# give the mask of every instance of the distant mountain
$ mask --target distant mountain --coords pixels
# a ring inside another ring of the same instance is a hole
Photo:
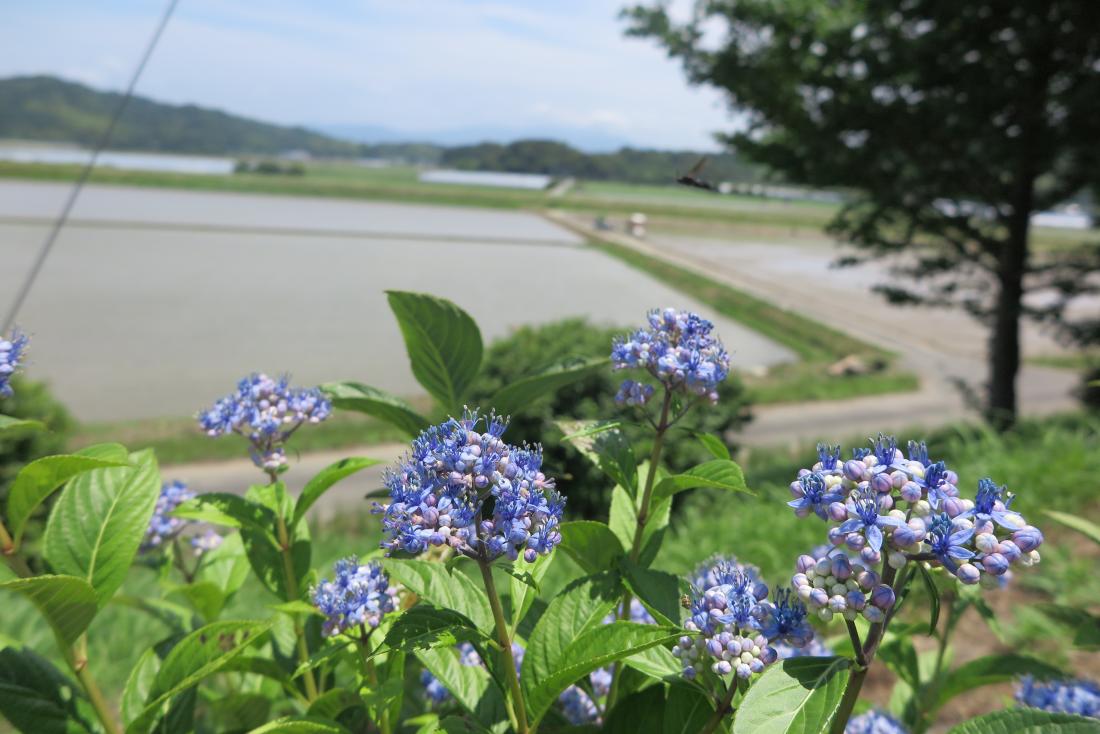
[[[115,130],[110,147],[116,149],[223,155],[246,154],[276,154],[292,150],[307,151],[314,156],[358,156],[360,145],[300,127],[279,126],[193,105],[168,105],[135,95],[130,101]],[[52,141],[91,145],[98,141],[121,97],[118,93],[95,90],[84,85],[49,76],[0,78],[0,138]]]
[[[502,142],[537,139],[552,139],[566,143],[575,148],[588,153],[598,153],[609,152],[631,146],[630,141],[598,127],[557,125],[544,127],[502,126],[470,126],[459,128],[443,128],[429,131],[403,132],[377,125],[333,124],[314,126],[318,129],[335,136],[368,144],[377,144],[403,142],[411,140],[421,141],[443,147],[468,146],[486,142]]]

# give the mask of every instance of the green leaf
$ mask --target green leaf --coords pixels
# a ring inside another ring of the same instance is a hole
[[[322,612],[310,603],[303,600],[295,600],[269,605],[271,609],[288,614],[303,614],[317,616],[325,616]]]
[[[560,548],[589,574],[597,573],[615,568],[618,562],[624,555],[623,546],[619,539],[606,524],[588,520],[563,522],[559,527],[562,537]]]
[[[893,672],[913,690],[919,689],[921,683],[919,665],[916,649],[908,636],[893,635],[879,647],[877,655],[886,665]]]
[[[613,488],[610,506],[608,526],[619,540],[622,548],[628,551],[632,546],[636,525],[637,518],[634,498],[621,485],[617,485]]]
[[[66,645],[72,645],[85,631],[98,611],[95,591],[84,579],[66,575],[45,575],[27,578],[15,579],[0,584],[0,588],[22,594],[39,610],[59,640]]]
[[[198,580],[213,582],[219,586],[228,598],[241,588],[249,573],[249,563],[239,534],[233,533],[224,537],[220,546],[212,551],[203,554],[197,577]]]
[[[451,649],[432,649],[418,652],[417,656],[428,670],[437,678],[463,708],[482,722],[496,722],[507,718],[507,711],[503,694],[484,667],[464,665],[460,662],[457,650]]]
[[[568,434],[565,439],[616,484],[626,489],[632,497],[637,493],[638,477],[637,461],[631,444],[623,432],[618,428],[618,424],[595,421],[564,421],[557,424],[560,430]]]
[[[622,543],[624,548],[628,549],[632,547],[637,525],[637,505],[644,499],[640,496],[633,498],[621,487],[617,486],[613,489],[609,520],[609,526]],[[670,519],[671,499],[659,500],[652,498],[646,525],[641,540],[641,552],[638,559],[639,565],[646,566],[650,564],[657,554],[666,528]],[[639,475],[644,474],[647,467],[644,463],[639,469]]]
[[[669,649],[662,647],[653,647],[624,659],[624,664],[644,674],[657,679],[678,683],[682,681],[682,666],[679,660],[673,655]]]
[[[45,430],[46,428],[45,424],[37,420],[23,419],[5,415],[0,415],[0,436],[10,437],[8,434],[17,435],[21,433]]]
[[[377,418],[397,428],[412,438],[430,426],[430,421],[418,413],[406,402],[388,393],[358,382],[344,381],[323,384],[319,387],[329,398],[336,408],[355,411]]]
[[[579,678],[608,663],[625,658],[654,646],[671,642],[683,635],[683,628],[667,627],[622,621],[617,621],[606,625],[601,624],[582,633],[565,647],[557,664],[545,677],[541,675],[527,677],[527,659],[525,655],[522,683],[530,719],[535,722],[542,717],[564,689]]]
[[[719,438],[713,435],[699,432],[693,432],[693,434],[702,444],[707,451],[718,460],[731,460],[732,458],[728,446]]]
[[[127,734],[135,734],[149,731],[160,713],[163,705],[176,695],[193,687],[206,677],[219,671],[229,661],[241,654],[263,637],[271,622],[243,621],[223,621],[206,625],[183,638],[165,657],[149,688],[144,709],[127,727]]]
[[[251,528],[258,531],[272,533],[277,523],[277,518],[275,512],[259,503],[251,501],[238,495],[226,493],[204,493],[179,505],[171,514],[176,517],[228,527],[239,528]]]
[[[696,466],[684,473],[664,478],[658,483],[653,492],[654,502],[670,498],[679,492],[689,489],[703,487],[750,494],[755,494],[747,487],[742,470],[738,464],[729,460],[715,459]]]
[[[192,626],[191,622],[194,615],[191,609],[184,605],[159,598],[124,594],[117,594],[111,600],[111,604],[130,608],[144,613],[166,626],[171,631],[181,633],[189,631]]]
[[[462,406],[461,402],[467,388],[480,369],[483,351],[481,335],[477,325],[467,313],[451,302],[427,294],[396,291],[387,291],[389,303],[402,331],[412,371],[417,380],[447,411],[458,411]]]
[[[1032,657],[1015,654],[999,654],[982,657],[969,662],[947,673],[939,692],[937,708],[956,696],[978,687],[1014,680],[1022,675],[1031,675],[1039,679],[1063,678],[1067,676],[1066,672],[1056,667]]]
[[[848,659],[835,657],[815,657],[786,659],[768,668],[747,692],[734,721],[733,734],[804,734],[827,732],[839,706],[850,675]]]
[[[1069,714],[1053,713],[1022,707],[1003,710],[969,720],[950,729],[948,734],[1096,734],[1098,727],[1096,719],[1088,718]]]
[[[663,734],[694,734],[702,730],[715,709],[706,694],[696,688],[683,685],[673,685],[668,688],[663,720]]]
[[[940,601],[939,594],[936,584],[929,571],[922,563],[916,563],[916,567],[922,578],[929,602],[930,606],[930,617],[928,631],[928,635],[934,635],[938,624],[940,613]]]
[[[503,388],[490,399],[489,405],[501,414],[516,414],[531,406],[538,398],[573,383],[607,367],[611,361],[607,358],[577,357],[569,357],[553,364],[535,374],[522,377]]]
[[[0,651],[0,713],[16,729],[27,734],[85,734],[96,731],[84,718],[76,706],[83,698],[78,686],[54,667],[51,663],[28,648],[21,650],[9,647]]]
[[[335,688],[322,694],[311,703],[307,711],[307,715],[330,719],[335,719],[341,714],[349,709],[363,707],[363,701],[360,696],[345,688]]]
[[[1081,517],[1065,513],[1047,510],[1045,514],[1060,523],[1083,534],[1096,543],[1100,544],[1100,526]]]
[[[308,481],[298,498],[291,523],[291,527],[296,526],[304,517],[309,508],[329,489],[341,480],[367,467],[382,463],[382,460],[363,457],[351,457],[335,462],[322,470]]]
[[[243,732],[262,725],[268,720],[273,702],[264,693],[244,692],[234,692],[220,695],[205,702],[209,709],[209,724],[214,732]],[[195,729],[189,728],[180,734],[190,734]]]
[[[442,608],[453,610],[465,616],[480,630],[489,631],[493,630],[493,616],[484,590],[462,572],[451,572],[441,564],[427,561],[396,559],[390,558],[381,561],[390,577],[418,596]]]
[[[619,701],[607,715],[605,725],[601,730],[609,734],[664,734],[665,692],[663,686],[651,686],[645,689],[634,692]]]
[[[251,730],[250,734],[348,734],[348,730],[337,722],[314,716],[287,716],[268,723],[260,727]]]
[[[76,476],[57,501],[48,520],[44,541],[45,556],[53,568],[62,573],[86,579],[95,590],[99,606],[103,606],[123,583],[147,529],[161,490],[161,481],[156,461],[151,449],[131,454],[133,466],[96,469]]]
[[[680,624],[680,582],[678,577],[670,573],[648,569],[625,560],[624,564],[627,586],[635,596],[657,617],[657,621],[662,624],[676,626]]]
[[[533,563],[528,563],[520,556],[514,563],[510,587],[512,610],[511,626],[514,631],[527,613],[539,594],[539,586],[556,554],[539,555]]]
[[[120,706],[123,722],[128,723],[139,717],[144,709],[148,695],[161,664],[161,660],[155,648],[146,648],[131,671],[121,697]]]
[[[443,609],[419,604],[398,615],[383,640],[385,647],[375,653],[398,649],[406,652],[410,652],[441,647],[453,647],[461,642],[479,639],[482,635],[465,616],[451,609]]]
[[[565,662],[564,653],[569,644],[588,630],[602,624],[604,618],[621,599],[622,592],[616,574],[605,572],[600,574],[584,577],[571,583],[553,598],[529,636],[520,676],[524,691],[533,690],[537,682],[549,679]]]
[[[220,614],[227,600],[225,594],[217,584],[209,581],[196,581],[189,584],[181,584],[173,588],[170,593],[180,596],[187,600],[199,615],[207,622],[214,622]]]
[[[14,544],[13,549],[18,550],[28,520],[36,508],[54,491],[78,475],[99,468],[125,466],[126,460],[118,461],[86,455],[77,454],[42,457],[24,466],[16,476],[8,495],[7,522]]]

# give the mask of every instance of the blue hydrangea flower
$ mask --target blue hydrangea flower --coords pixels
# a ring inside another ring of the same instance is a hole
[[[460,420],[453,419],[429,428],[413,441],[410,455],[383,477],[390,494],[390,502],[375,507],[390,538],[382,543],[385,549],[420,554],[432,546],[448,545],[463,554],[493,559],[504,555],[515,561],[521,552],[528,562],[551,552],[561,539],[559,527],[566,499],[554,489],[554,481],[543,474],[541,448],[508,446],[501,438],[507,423],[493,415],[483,418],[468,409]]]
[[[420,678],[421,685],[423,686],[425,695],[430,705],[439,705],[448,701],[452,698],[449,690],[428,670],[425,669],[421,671]]]
[[[677,391],[690,395],[706,397],[715,403],[718,398],[717,387],[729,374],[730,358],[720,341],[712,335],[713,324],[694,313],[667,308],[662,311],[653,311],[648,314],[649,327],[640,329],[625,337],[617,337],[612,343],[611,358],[614,369],[644,369],[667,389]],[[620,391],[622,396],[640,395],[638,384],[628,380]]]
[[[313,589],[311,594],[313,603],[327,618],[323,626],[323,633],[327,636],[343,633],[363,624],[372,629],[378,626],[383,615],[395,610],[396,588],[390,585],[389,578],[378,561],[362,564],[353,556],[335,562],[333,581],[324,579]]]
[[[869,488],[863,491],[857,496],[850,499],[847,504],[849,519],[839,526],[839,532],[848,536],[855,534],[861,534],[865,537],[867,545],[878,553],[881,549],[884,537],[882,528],[895,528],[905,523],[901,519],[888,515],[879,515],[880,509],[877,494]]]
[[[240,381],[235,392],[217,401],[212,408],[199,414],[198,419],[203,430],[213,438],[234,433],[246,437],[250,443],[250,453],[256,465],[269,472],[282,470],[286,468],[285,442],[301,425],[320,423],[331,414],[331,404],[317,388],[305,389],[291,388],[286,377],[275,380],[263,374],[254,373]]]
[[[582,726],[588,724],[598,725],[602,723],[599,709],[588,693],[578,686],[574,684],[565,689],[559,696],[558,700],[561,706],[562,713],[568,722],[574,726]]]
[[[932,554],[952,573],[957,573],[959,564],[968,561],[974,557],[974,552],[965,547],[974,535],[974,527],[958,527],[947,514],[941,514],[932,519],[928,532],[928,545]]]
[[[1016,693],[1016,700],[1023,705],[1054,713],[1073,714],[1100,719],[1100,686],[1095,682],[1084,679],[1072,679],[1040,682],[1029,676],[1022,678]]]
[[[10,381],[15,372],[22,364],[29,338],[16,327],[8,339],[0,337],[0,398],[13,396],[13,390],[10,385]]]
[[[872,710],[850,719],[845,728],[845,734],[909,734],[908,730],[897,720],[888,714],[878,710]]]
[[[212,529],[207,529],[202,533],[194,535],[190,538],[190,544],[196,556],[200,556],[213,551],[220,547],[225,538]]]
[[[775,603],[767,601],[768,587],[757,579],[754,567],[739,564],[735,559],[720,558],[705,565],[692,574],[692,592],[685,602],[690,609],[689,619],[684,623],[686,629],[700,634],[681,637],[673,649],[673,654],[680,659],[685,677],[694,678],[698,664],[709,660],[711,669],[718,676],[736,675],[744,679],[761,672],[779,657],[771,644],[772,640],[783,640],[792,645],[807,644],[814,635],[806,620],[806,609],[799,601],[791,602],[788,594],[777,595]]]
[[[187,485],[177,480],[163,484],[155,506],[154,513],[146,530],[140,549],[144,553],[151,552],[174,540],[189,522],[186,520],[170,516],[171,512],[175,510],[179,505],[195,497],[195,493],[188,489]]]
[[[655,388],[651,385],[631,380],[626,380],[621,385],[615,397],[616,403],[632,406],[643,406],[647,404],[655,392]]]
[[[854,560],[839,549],[834,549],[820,559],[810,555],[799,556],[796,565],[797,571],[792,578],[791,587],[799,599],[809,610],[827,623],[836,615],[853,622],[859,615],[872,623],[881,622],[895,601],[891,588],[880,583],[880,574],[873,569],[873,565]]]
[[[840,502],[844,499],[843,494],[829,487],[825,474],[814,472],[801,476],[797,482],[791,484],[791,493],[795,498],[787,503],[789,507],[793,508],[797,517],[806,517],[812,512],[822,519],[826,519],[828,507],[834,502]]]
[[[1026,523],[1020,514],[1009,509],[1011,504],[1015,497],[1004,487],[999,487],[989,478],[979,479],[979,487],[974,502],[974,507],[957,516],[964,519],[972,517],[977,521],[992,521],[1003,528],[1014,531],[1023,527]]]

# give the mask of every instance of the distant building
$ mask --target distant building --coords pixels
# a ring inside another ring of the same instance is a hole
[[[553,177],[546,175],[488,171],[470,171],[446,169],[435,169],[421,172],[418,179],[422,182],[474,186],[482,186],[534,190],[543,190],[549,187],[553,181]]]

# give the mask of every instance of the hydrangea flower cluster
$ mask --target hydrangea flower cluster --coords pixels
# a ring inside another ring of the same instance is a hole
[[[190,521],[174,517],[170,515],[179,505],[195,497],[194,492],[190,491],[185,483],[177,480],[163,484],[155,506],[154,512],[146,531],[140,547],[140,552],[147,553],[156,550],[175,539]]]
[[[831,620],[835,613],[852,622],[861,615],[871,623],[882,622],[894,602],[894,593],[891,587],[880,583],[879,574],[850,557],[840,549],[835,549],[824,558],[817,560],[811,555],[800,556],[796,565],[798,571],[792,579],[792,586],[799,599],[813,612],[826,622]]]
[[[13,396],[13,390],[10,385],[11,378],[17,369],[21,366],[29,339],[26,335],[16,328],[7,340],[0,335],[0,398]]]
[[[898,450],[895,438],[880,434],[869,449],[855,449],[850,460],[842,461],[840,446],[818,445],[818,460],[811,469],[802,469],[790,488],[793,500],[788,503],[801,518],[812,514],[834,525],[828,531],[829,543],[857,554],[865,572],[885,560],[897,570],[910,560],[930,561],[967,584],[981,583],[992,589],[1014,564],[1029,565],[1038,562],[1042,533],[1011,508],[1013,496],[989,479],[981,479],[974,501],[959,496],[957,475],[941,461],[930,461],[925,443],[908,442],[908,457]],[[798,575],[807,574],[808,566],[800,558]],[[796,576],[796,588],[805,588],[800,576]],[[879,592],[879,601],[886,601],[885,592]],[[819,603],[821,594],[813,595]]]
[[[768,587],[760,581],[756,568],[738,563],[735,558],[718,558],[703,565],[692,574],[692,595],[684,600],[692,613],[684,627],[700,635],[680,637],[672,653],[681,660],[684,676],[690,680],[697,675],[697,665],[708,661],[712,672],[721,677],[734,674],[741,678],[749,678],[777,660],[778,653],[771,643],[782,642],[795,647],[803,647],[813,639],[813,631],[806,618],[806,609],[800,602],[791,600],[789,592],[778,592],[774,601],[767,601]]]
[[[194,535],[190,538],[190,544],[196,556],[200,556],[213,551],[220,547],[225,538],[212,529],[208,529],[202,533]]]
[[[202,428],[209,436],[216,437],[234,433],[246,437],[251,443],[250,450],[254,463],[265,471],[275,472],[284,470],[287,464],[284,445],[288,439],[301,425],[321,423],[331,414],[331,404],[317,388],[291,388],[287,376],[276,380],[261,373],[255,373],[239,381],[236,392],[217,401],[212,408],[199,414],[198,419]]]
[[[795,647],[785,643],[778,642],[772,645],[777,652],[780,660],[791,658],[804,657],[826,657],[833,656],[834,652],[827,646],[815,638],[806,645],[802,647]]]
[[[1100,719],[1100,685],[1093,681],[1082,679],[1039,682],[1029,675],[1021,679],[1016,695],[1016,700],[1023,705],[1055,713],[1075,714]]]
[[[668,389],[694,396],[705,396],[712,402],[718,401],[717,387],[729,374],[730,357],[719,340],[711,334],[714,324],[694,313],[667,308],[662,311],[654,310],[648,314],[649,328],[638,329],[628,336],[615,338],[612,346],[611,357],[613,369],[644,369]],[[616,398],[619,402],[634,405],[644,405],[654,394],[653,386],[628,380],[622,386]]]
[[[388,576],[377,561],[361,565],[355,556],[336,561],[333,581],[324,579],[313,589],[311,595],[314,606],[327,617],[323,625],[323,635],[328,636],[343,633],[361,624],[373,628],[377,627],[385,614],[394,611],[397,588],[391,585]]]
[[[448,545],[463,554],[493,559],[503,555],[515,561],[521,553],[528,562],[551,552],[561,540],[559,527],[566,499],[555,490],[554,481],[541,472],[542,455],[540,447],[517,447],[506,444],[501,438],[507,422],[493,415],[481,418],[476,411],[465,411],[461,420],[452,418],[442,424],[428,428],[413,441],[410,455],[383,477],[392,501],[373,510],[383,515],[383,526],[390,536],[381,547],[419,555],[431,546]],[[490,497],[493,505],[489,514],[484,509]]]
[[[873,709],[849,720],[845,728],[845,734],[909,734],[908,730],[896,719],[884,712]]]

